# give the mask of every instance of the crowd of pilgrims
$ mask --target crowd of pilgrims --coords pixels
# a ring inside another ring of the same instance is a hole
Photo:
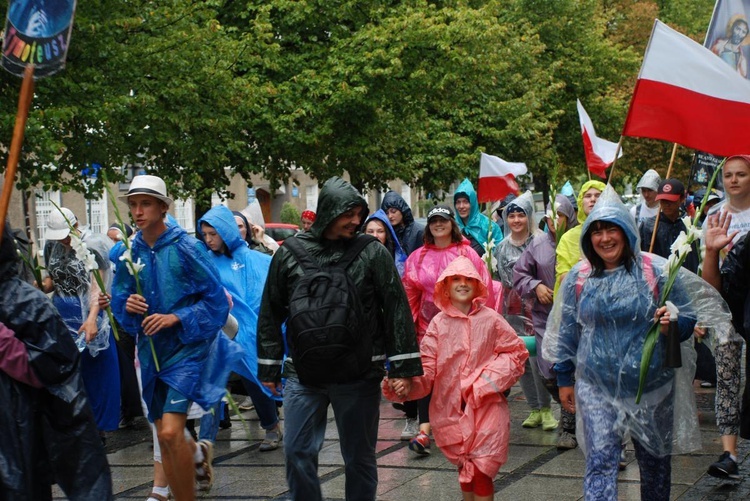
[[[425,375],[413,378],[411,388],[385,381],[383,392],[404,415],[402,438],[415,455],[431,454],[433,440],[458,467],[464,499],[491,499],[491,481],[507,457],[509,436],[508,389],[518,380],[529,411],[521,426],[557,433],[557,449],[585,448],[586,468],[583,488],[587,498],[615,499],[617,471],[627,464],[625,453],[630,441],[640,467],[642,499],[669,499],[672,455],[700,448],[693,388],[716,388],[716,417],[725,451],[707,472],[722,479],[738,477],[737,436],[750,437],[749,389],[741,397],[740,370],[750,283],[746,235],[750,226],[750,155],[729,157],[721,175],[724,189],[688,193],[683,183],[648,170],[638,182],[639,203],[628,208],[612,188],[599,181],[586,181],[576,193],[557,194],[541,212],[531,192],[508,196],[483,213],[470,180],[460,183],[448,203],[431,206],[424,224],[417,222],[407,202],[396,192],[385,193],[379,210],[362,218],[360,232],[376,237],[392,257],[411,312]],[[10,279],[19,276],[34,281],[10,246],[24,237],[7,232],[0,249],[3,286],[2,319],[41,299],[36,287],[48,295],[54,308],[36,316],[79,342],[81,358],[62,347],[38,352],[25,348],[34,371],[10,355],[14,333],[9,324],[0,329],[5,344],[3,374],[34,389],[59,387],[64,382],[88,397],[89,410],[72,401],[71,417],[91,413],[99,438],[81,445],[91,466],[83,476],[91,491],[107,494],[106,460],[97,441],[152,411],[146,404],[163,388],[153,382],[160,377],[174,387],[190,383],[180,368],[191,363],[190,353],[160,369],[156,358],[136,354],[147,346],[133,340],[139,325],[118,322],[118,340],[103,309],[109,301],[70,242],[71,231],[91,250],[108,292],[114,292],[113,276],[135,235],[130,226],[113,225],[105,237],[78,225],[75,213],[65,208],[50,213],[44,248],[45,279],[33,287]],[[225,295],[214,300],[232,304],[221,329],[229,344],[210,353],[217,371],[231,367],[234,393],[246,393],[240,409],[255,409],[265,432],[259,451],[274,451],[285,441],[279,414],[283,399],[259,378],[257,326],[266,279],[278,244],[264,233],[261,211],[234,212],[217,205],[200,217],[195,229],[206,263],[191,271],[189,287],[199,293],[202,274],[217,270]],[[224,392],[217,390],[187,409],[188,428],[197,441],[197,487],[208,490],[213,482],[212,447],[219,429],[232,425]],[[648,367],[643,395],[636,401],[646,331],[655,321],[663,332],[676,328],[681,342],[682,368],[664,367],[665,341],[658,340]],[[669,297],[679,313],[669,312],[660,302],[674,242],[691,229],[690,218],[703,230],[677,275]],[[467,360],[482,360],[476,371],[494,371],[503,389],[489,401],[479,389],[464,392]],[[170,495],[154,428],[154,487],[148,501],[163,501]],[[473,446],[489,452],[468,462],[458,425],[469,414],[474,422]],[[63,465],[70,443],[59,437],[47,460]],[[4,458],[13,457],[18,447],[35,447],[19,436],[17,443],[0,446]],[[315,211],[303,211],[300,233],[314,229]],[[165,307],[187,291],[164,289],[159,299]],[[57,357],[64,368],[43,372],[44,357]],[[457,334],[468,319],[476,323],[465,334],[470,351]],[[92,431],[91,424],[79,418],[78,437]],[[466,312],[459,308],[461,292],[470,294]],[[158,353],[169,352],[168,341],[159,341]],[[168,215],[167,232],[179,225]],[[74,480],[65,490],[75,498]],[[56,309],[64,324],[50,317]],[[20,468],[38,468],[21,460]],[[451,283],[471,283],[463,290]],[[433,393],[442,406],[431,405]]]

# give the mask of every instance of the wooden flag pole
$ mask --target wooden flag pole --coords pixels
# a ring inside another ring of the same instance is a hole
[[[614,159],[610,167],[610,171],[609,176],[607,180],[607,184],[610,184],[613,176],[614,168],[621,150],[621,147],[624,136],[621,135],[616,147]]]
[[[23,142],[26,122],[33,95],[33,83],[34,65],[27,65],[25,70],[19,97],[18,107],[12,139],[8,157],[2,194],[0,196],[0,243],[2,242],[3,234],[7,215]]]
[[[660,218],[661,211],[659,210],[657,213],[652,233],[651,240],[649,248],[649,252],[652,252],[654,245]],[[674,142],[673,149],[665,178],[663,179],[669,179],[673,165],[676,155],[677,148],[678,144]]]

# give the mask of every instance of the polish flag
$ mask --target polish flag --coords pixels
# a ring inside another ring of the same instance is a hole
[[[656,20],[638,78],[623,131],[624,136],[653,138],[673,142],[720,156],[726,156],[750,151],[750,82],[737,73],[733,68],[706,48]]]
[[[597,137],[592,121],[579,100],[577,100],[577,107],[582,134],[586,163],[590,172],[602,178],[606,178],[606,174],[605,170],[614,162],[617,149],[617,143],[616,143]],[[619,151],[618,158],[622,155],[622,150]]]
[[[527,173],[527,168],[525,163],[520,163],[506,162],[498,157],[481,153],[479,181],[478,185],[477,196],[478,202],[490,202],[501,200],[511,193],[518,193],[519,187],[514,178]]]

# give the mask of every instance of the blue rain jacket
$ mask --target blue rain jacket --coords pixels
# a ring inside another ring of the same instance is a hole
[[[377,219],[383,222],[390,233],[394,246],[393,255],[395,264],[400,277],[403,277],[405,267],[405,263],[407,258],[407,254],[402,247],[399,241],[395,231],[390,222],[386,213],[381,209],[379,209],[368,217],[363,227],[366,227],[368,221],[372,219]]]
[[[456,214],[456,220],[462,232],[470,235],[481,245],[485,245],[488,239],[488,224],[491,224],[492,230],[492,237],[496,246],[503,240],[503,233],[499,226],[480,211],[476,192],[469,179],[464,179],[454,193],[454,208],[456,197],[463,195],[468,196],[471,209],[466,223],[464,223],[461,217]]]
[[[140,259],[146,265],[139,275],[143,294],[149,306],[149,313],[175,314],[180,320],[180,324],[151,336],[161,370],[157,372],[147,336],[143,335],[141,325],[143,317],[125,312],[126,299],[136,292],[134,277],[130,275],[124,262],[118,262],[112,289],[112,311],[127,333],[137,334],[137,343],[142,372],[143,398],[150,405],[157,378],[206,409],[220,400],[225,393],[225,386],[229,373],[225,362],[232,349],[226,336],[219,336],[219,331],[226,321],[229,309],[228,302],[216,268],[211,261],[202,243],[191,237],[180,226],[170,226],[160,236],[152,248],[146,245],[139,230],[132,244],[133,261]]]
[[[239,330],[234,340],[242,347],[243,355],[231,369],[235,372],[256,383],[269,397],[280,400],[279,396],[273,396],[270,391],[262,385],[257,375],[257,322],[261,299],[272,257],[250,249],[247,244],[241,237],[232,212],[224,206],[216,206],[209,210],[198,222],[197,229],[202,234],[201,224],[205,222],[215,229],[224,242],[228,250],[228,254],[209,251],[212,261],[217,266],[222,284],[232,296],[233,306],[231,312],[238,322]]]

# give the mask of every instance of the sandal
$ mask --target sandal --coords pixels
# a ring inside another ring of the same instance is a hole
[[[200,440],[196,445],[202,449],[204,457],[202,463],[195,463],[196,473],[196,481],[198,485],[198,489],[202,491],[207,491],[212,487],[214,479],[212,462],[213,460],[213,444],[206,440]],[[197,473],[202,470],[202,474]]]
[[[156,493],[152,491],[153,492],[150,492],[146,501],[150,501],[152,499],[158,501],[168,501],[168,497]]]

